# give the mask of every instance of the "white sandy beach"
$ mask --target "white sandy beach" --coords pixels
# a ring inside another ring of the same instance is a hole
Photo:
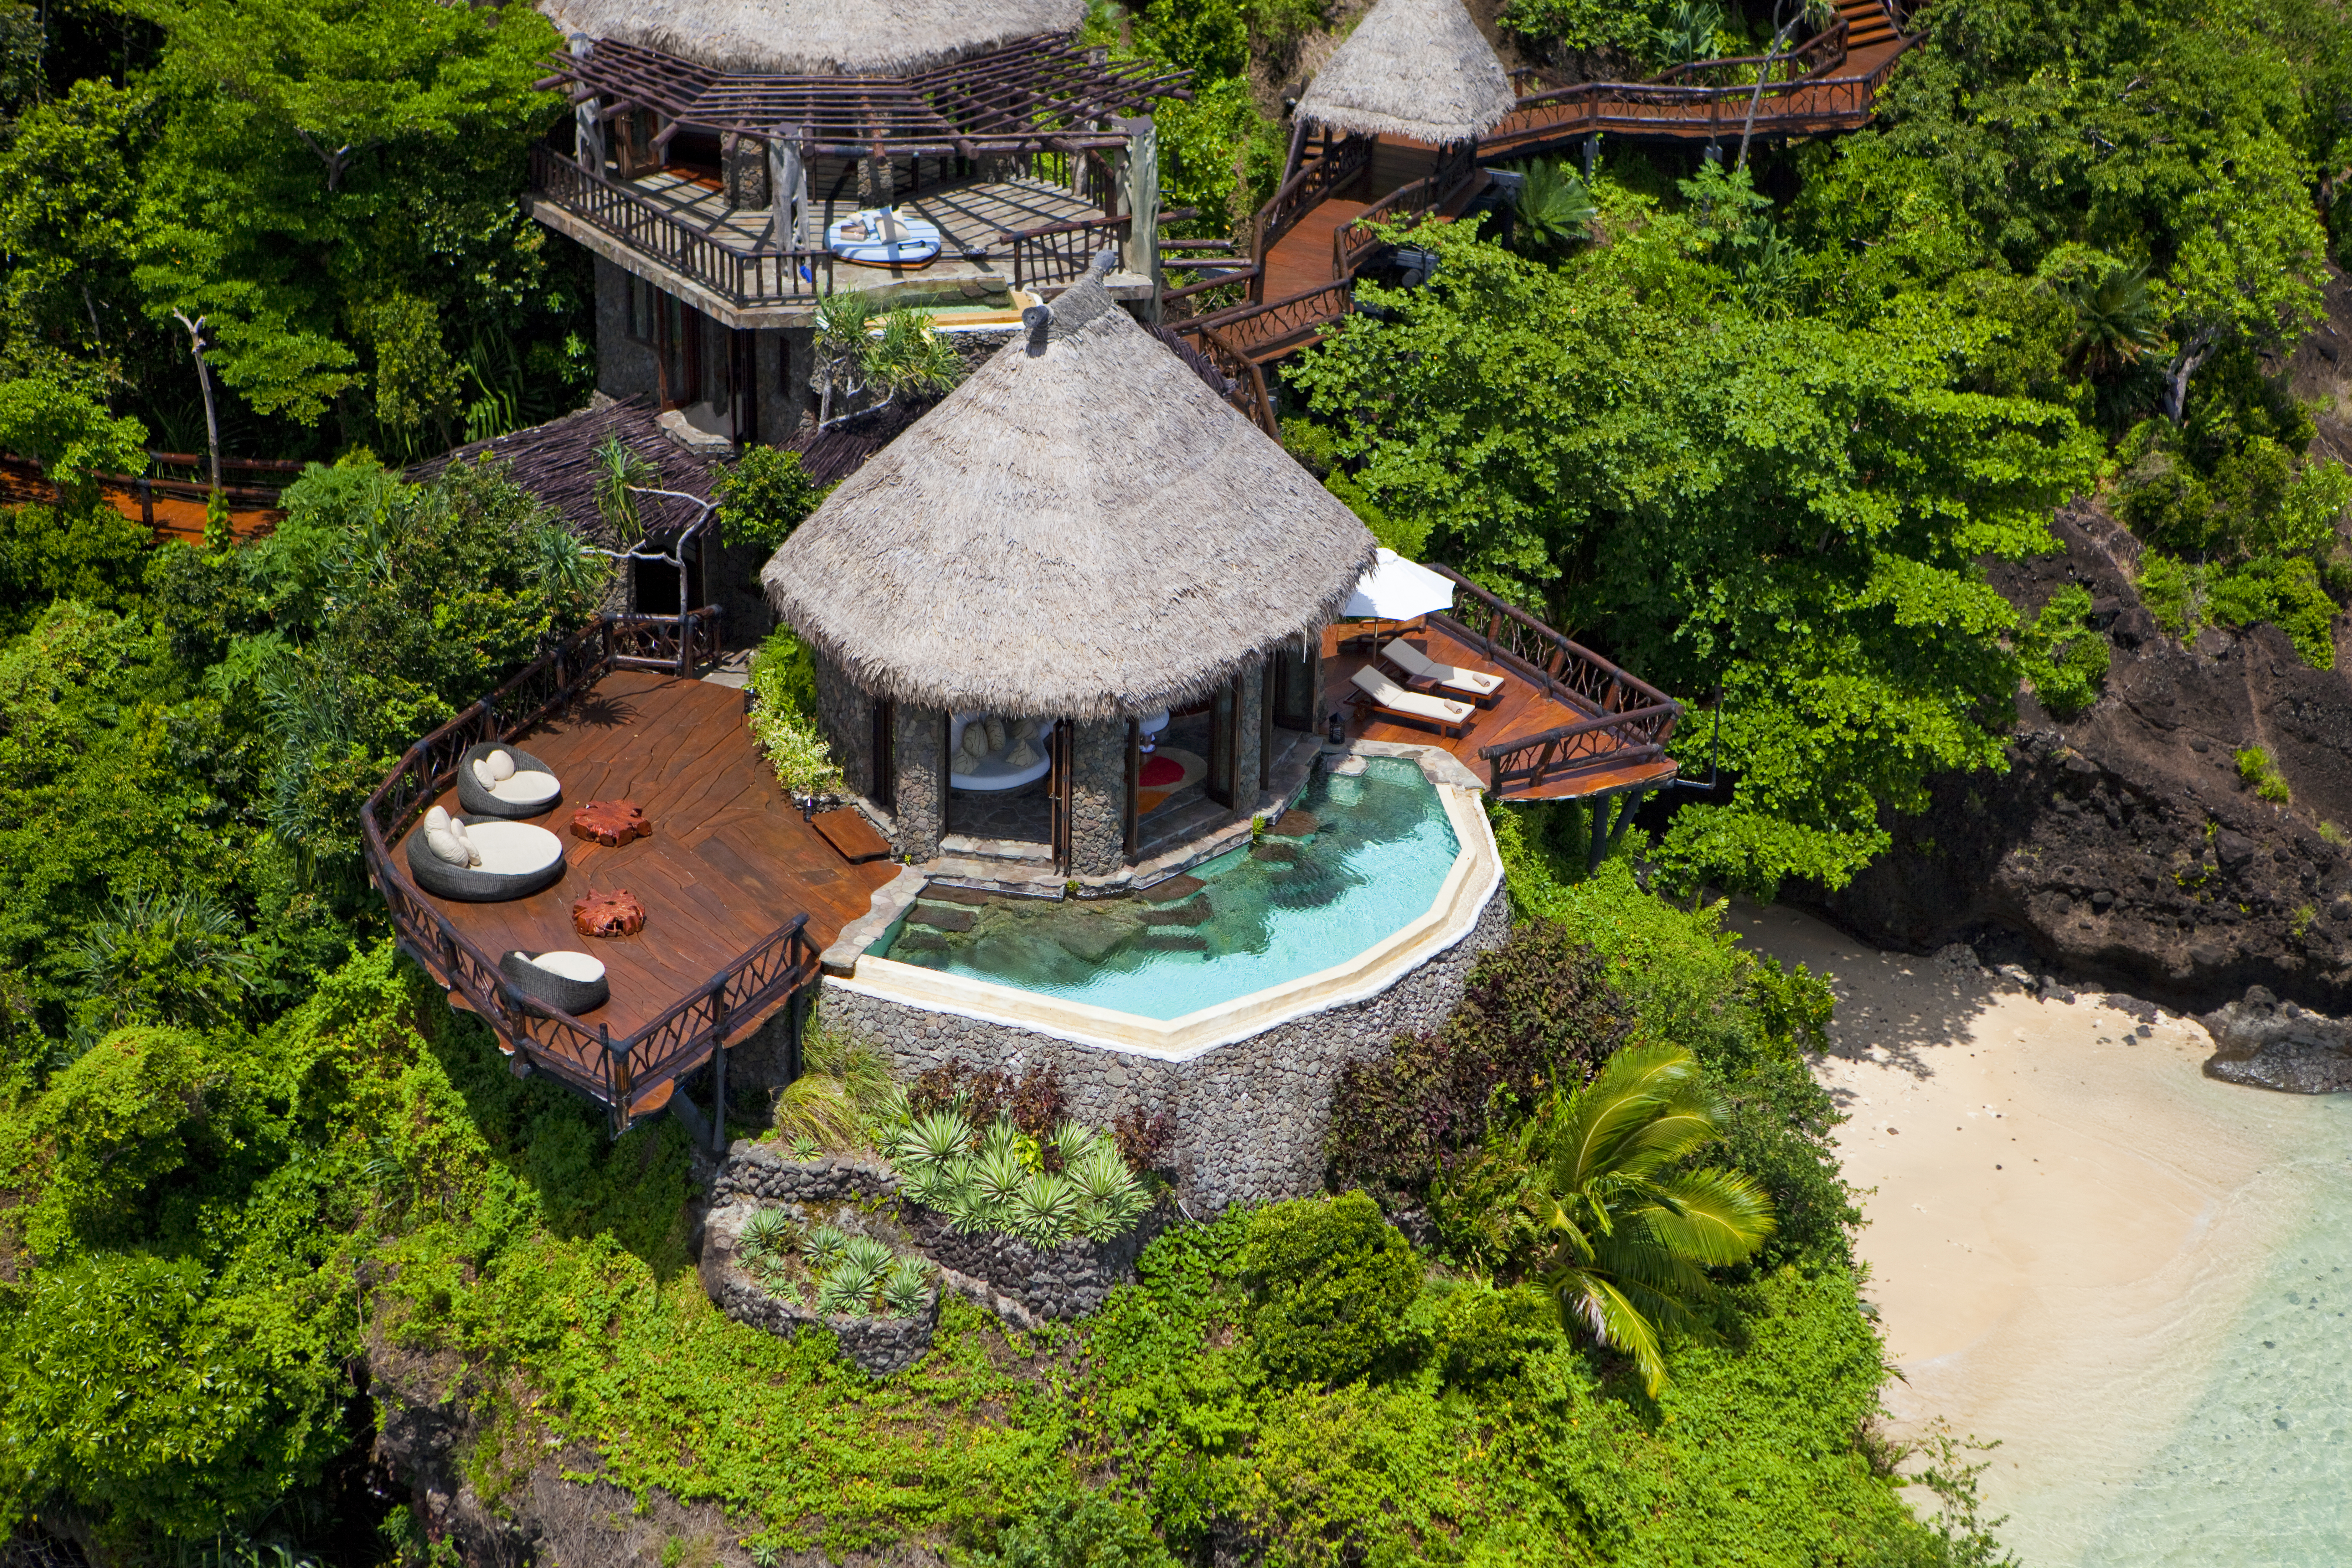
[[[2233,1330],[2310,1195],[2315,1157],[2341,1121],[2317,1100],[2216,1084],[2199,1071],[2211,1041],[2199,1024],[2166,1014],[2147,1038],[2100,994],[2066,1005],[2000,991],[1979,975],[1864,947],[1818,921],[1784,910],[1737,906],[1730,922],[1759,950],[1831,976],[1840,1000],[1831,1049],[1818,1071],[1851,1119],[1838,1132],[1847,1180],[1869,1192],[1860,1250],[1900,1379],[1887,1404],[1900,1428],[1942,1415],[1957,1431],[2001,1441],[1983,1485],[1993,1511],[2012,1516],[2001,1537],[2035,1568],[2106,1558],[2119,1508],[2209,1394]]]

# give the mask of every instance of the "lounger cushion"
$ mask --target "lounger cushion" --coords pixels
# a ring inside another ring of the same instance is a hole
[[[1016,769],[1028,767],[1039,760],[1040,754],[1029,740],[1024,738],[1016,741],[1006,760],[1008,766]]]
[[[990,716],[985,721],[988,752],[992,753],[1003,751],[1007,743],[1007,729],[1003,717]]]
[[[541,953],[528,959],[532,964],[564,978],[583,982],[592,982],[604,979],[606,973],[604,963],[587,953],[559,950]]]
[[[1502,685],[1503,678],[1499,675],[1465,670],[1433,660],[1423,652],[1402,639],[1393,639],[1381,649],[1382,655],[1417,677],[1458,689],[1484,695],[1493,692]]]
[[[562,858],[562,842],[551,831],[528,823],[500,820],[474,823],[467,830],[480,857],[481,870],[504,877],[526,875],[545,869]]]
[[[1449,724],[1465,722],[1474,710],[1469,703],[1410,692],[1369,666],[1355,671],[1350,682],[1382,706]]]
[[[444,807],[436,805],[428,810],[423,830],[428,847],[437,858],[455,866],[468,866],[472,861],[465,846],[454,831],[455,824]]]
[[[560,792],[560,783],[551,773],[536,770],[515,771],[491,786],[491,793],[501,801],[516,805],[534,805],[553,799]]]

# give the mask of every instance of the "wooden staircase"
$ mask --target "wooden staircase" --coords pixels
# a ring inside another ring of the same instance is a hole
[[[1846,47],[1849,56],[1855,51],[1894,43],[1899,37],[1894,18],[1881,0],[1841,0],[1835,10],[1847,25]]]

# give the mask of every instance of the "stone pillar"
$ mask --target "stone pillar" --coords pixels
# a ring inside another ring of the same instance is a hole
[[[900,706],[896,712],[896,837],[892,847],[899,855],[919,862],[936,858],[942,832],[947,775],[942,752],[947,726],[941,712]]]
[[[653,345],[631,334],[629,294],[632,276],[609,260],[598,256],[593,261],[596,292],[597,390],[617,399],[638,395],[657,395],[658,372]]]
[[[810,649],[814,676],[818,726],[854,791],[872,798],[876,794],[872,751],[874,700],[852,682],[837,663],[814,646]]]
[[[728,132],[721,138],[723,198],[727,207],[757,210],[772,206],[771,174],[767,145],[765,140]]]
[[[1071,802],[1071,855],[1074,874],[1083,878],[1115,875],[1124,863],[1124,823],[1127,719],[1118,718],[1077,723],[1074,739]]]
[[[1253,661],[1242,670],[1238,702],[1235,787],[1236,806],[1244,816],[1255,810],[1260,793],[1259,779],[1265,695],[1265,667],[1263,661]]]

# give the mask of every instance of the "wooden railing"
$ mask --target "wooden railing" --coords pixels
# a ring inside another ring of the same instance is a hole
[[[613,667],[625,668],[661,669],[685,677],[701,664],[719,657],[720,606],[705,606],[680,616],[642,615],[607,616],[604,622],[609,633]]]
[[[1218,329],[1205,328],[1200,334],[1202,350],[1232,386],[1227,398],[1268,435],[1279,442],[1281,434],[1264,373],[1231,338]]]
[[[793,916],[643,1027],[621,1039],[516,990],[489,955],[460,933],[436,904],[415,889],[394,865],[390,848],[452,781],[463,752],[475,744],[512,739],[569,707],[613,669],[635,664],[646,623],[667,619],[673,647],[696,647],[717,619],[705,609],[682,617],[610,617],[580,633],[414,745],[372,795],[361,813],[364,855],[372,880],[383,897],[400,942],[524,1061],[607,1107],[615,1133],[625,1129],[654,1089],[675,1080],[758,1026],[783,1000],[819,973],[819,953],[801,915]]]
[[[1333,232],[1333,278],[1350,279],[1359,265],[1386,242],[1373,226],[1421,217],[1443,208],[1477,174],[1477,143],[1462,142],[1444,148],[1432,174],[1391,193]]]
[[[1620,764],[1661,757],[1684,707],[1665,694],[1444,566],[1432,566],[1456,584],[1456,612],[1432,614],[1428,621],[1505,668],[1513,669],[1552,701],[1588,716],[1568,725],[1480,748],[1478,755],[1489,763],[1490,788],[1498,799],[1512,787],[1534,787],[1554,775],[1601,763]]]
[[[739,248],[721,242],[711,231],[696,229],[676,212],[585,169],[543,142],[530,150],[532,193],[626,244],[631,249],[742,308],[813,303],[832,290],[834,257],[825,249],[782,248],[767,245]]]
[[[1353,134],[1325,150],[1324,155],[1292,176],[1253,217],[1249,253],[1263,265],[1271,247],[1311,210],[1370,169],[1376,139]],[[1263,280],[1253,285],[1253,302],[1263,302]]]
[[[998,240],[1009,247],[1014,289],[1067,286],[1082,278],[1102,248],[1123,247],[1130,230],[1129,219],[1124,216],[1059,223],[1025,230],[1001,232]]]
[[[1170,326],[1181,336],[1203,338],[1210,330],[1221,331],[1234,348],[1257,364],[1320,340],[1337,321],[1353,312],[1352,280],[1343,279],[1262,305],[1246,303]]]
[[[1521,80],[1538,89],[1522,95],[1515,110],[1481,139],[1480,156],[1488,162],[1532,153],[1546,144],[1602,132],[1639,133],[1675,128],[1715,139],[1740,131],[1758,93],[1755,84],[1695,85],[1666,79],[1645,83],[1594,82],[1551,86],[1540,73],[1521,73]],[[1823,38],[1834,37],[1834,54],[1803,76],[1764,83],[1757,107],[1756,128],[1775,134],[1853,127],[1867,123],[1874,112],[1875,95],[1901,59],[1901,46],[1866,75],[1835,76],[1845,61],[1843,22]],[[1696,62],[1699,69],[1727,62]]]

